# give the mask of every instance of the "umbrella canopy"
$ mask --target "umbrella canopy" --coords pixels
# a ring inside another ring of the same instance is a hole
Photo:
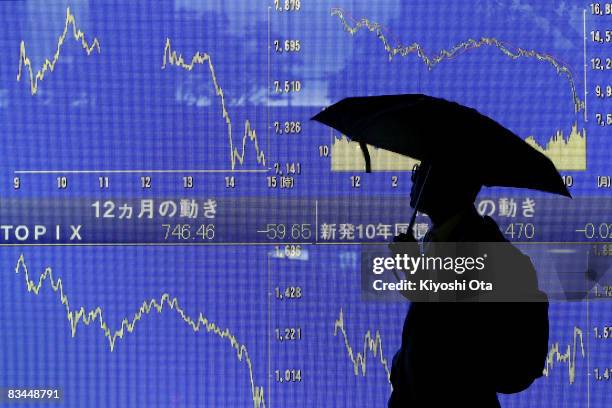
[[[367,171],[369,168],[369,157],[365,144],[388,150],[436,165],[456,166],[477,176],[480,183],[486,186],[502,186],[534,189],[572,197],[551,160],[508,129],[472,108],[442,99],[420,94],[402,94],[346,98],[328,107],[316,115],[312,119],[334,128],[361,145],[365,155]]]

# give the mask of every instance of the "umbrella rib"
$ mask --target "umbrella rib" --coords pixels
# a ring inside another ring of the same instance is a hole
[[[359,142],[362,152],[364,156],[365,163],[366,173],[371,173],[371,160],[367,145],[365,142]]]

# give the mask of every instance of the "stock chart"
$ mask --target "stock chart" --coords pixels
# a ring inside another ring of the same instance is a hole
[[[349,0],[163,1],[16,0],[0,2],[0,217],[0,406],[17,406],[16,390],[42,390],[37,405],[76,407],[178,407],[385,406],[391,392],[391,361],[399,346],[408,302],[363,299],[360,269],[360,245],[387,243],[409,226],[411,174],[417,160],[369,145],[372,173],[365,173],[361,147],[347,136],[309,118],[344,97],[406,93],[436,95],[474,108],[505,126],[549,158],[560,173],[573,198],[508,187],[482,188],[475,205],[479,213],[496,219],[504,236],[531,257],[538,272],[550,277],[550,342],[543,375],[523,393],[499,396],[502,407],[608,407],[612,402],[612,217],[612,3],[603,1],[456,0],[452,1]],[[413,232],[422,238],[432,223],[420,213]],[[578,283],[566,281],[570,267],[585,270]],[[525,165],[518,156],[503,164],[513,170]],[[462,374],[439,367],[440,377]],[[490,371],[496,371],[496,356],[491,356]],[[499,347],[499,358],[509,351]]]

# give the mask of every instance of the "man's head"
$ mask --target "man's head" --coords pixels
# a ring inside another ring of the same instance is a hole
[[[419,211],[427,214],[434,223],[442,222],[448,217],[473,204],[481,188],[481,184],[472,173],[463,171],[459,166],[451,169],[438,164],[434,165],[423,161],[420,166],[414,168],[412,176],[413,183],[411,191],[410,205]]]

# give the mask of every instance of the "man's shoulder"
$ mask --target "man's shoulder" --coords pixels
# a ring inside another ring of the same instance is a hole
[[[508,242],[508,241],[500,229],[499,226],[494,219],[487,215],[482,217],[484,228],[484,233],[492,238],[491,241],[494,242],[500,241],[503,242]]]
[[[498,225],[493,218],[476,214],[471,218],[466,241],[481,242],[508,242],[508,241],[500,230]]]

